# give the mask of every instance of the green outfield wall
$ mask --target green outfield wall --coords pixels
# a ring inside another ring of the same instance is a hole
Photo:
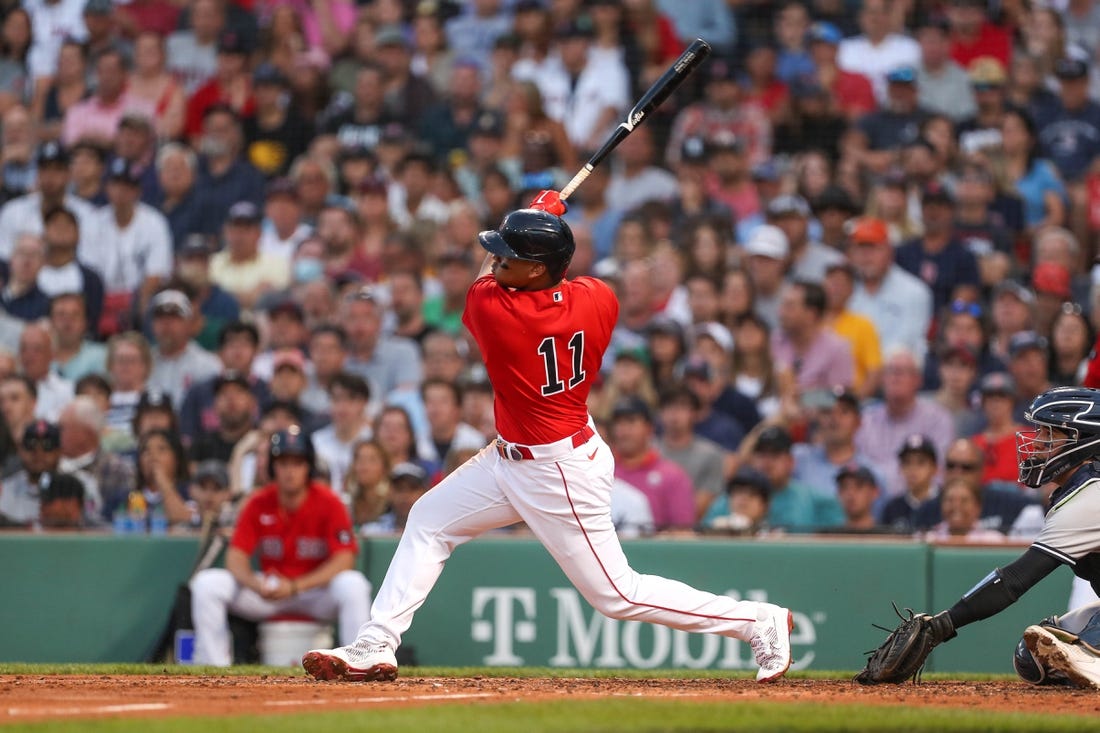
[[[995,567],[1015,559],[1021,549],[938,548],[914,543],[791,540],[782,542],[659,539],[624,543],[624,549],[637,571],[672,577],[710,591],[786,605],[795,610],[794,661],[795,669],[854,669],[862,665],[862,651],[874,648],[884,636],[871,625],[894,626],[890,601],[919,610],[943,609]],[[489,537],[459,547],[405,639],[421,664],[450,665],[754,669],[749,645],[732,640],[675,631],[653,625],[605,619],[588,606],[537,541]],[[160,635],[177,586],[186,580],[198,546],[194,538],[148,537],[0,535],[0,661],[43,662],[136,661],[142,659]],[[1011,672],[1011,651],[1025,626],[1046,615],[1065,611],[1072,575],[1062,568],[997,618],[968,628],[932,656],[929,668],[939,671]],[[391,539],[364,540],[359,566],[377,587],[397,544]]]

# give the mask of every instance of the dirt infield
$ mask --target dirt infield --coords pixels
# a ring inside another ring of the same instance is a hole
[[[168,716],[269,714],[315,710],[363,709],[441,704],[481,704],[493,702],[625,696],[723,701],[756,701],[935,706],[1006,711],[1036,711],[1056,696],[1058,713],[1089,715],[1100,713],[1100,697],[1097,693],[1063,688],[1034,688],[1019,682],[926,682],[922,684],[866,688],[847,681],[787,680],[775,685],[760,686],[749,680],[677,680],[463,678],[409,678],[390,683],[319,683],[299,677],[0,675],[0,723],[127,716]]]

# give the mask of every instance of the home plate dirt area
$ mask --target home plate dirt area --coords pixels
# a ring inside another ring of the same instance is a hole
[[[443,704],[485,704],[570,697],[594,699],[615,697],[682,698],[718,702],[761,701],[830,704],[911,705],[1011,711],[1035,711],[1056,700],[1058,713],[1089,715],[1100,713],[1100,697],[1095,692],[1049,687],[1036,688],[1014,681],[971,682],[957,681],[926,681],[921,684],[863,687],[846,680],[785,680],[775,685],[759,685],[751,680],[496,678],[401,678],[391,683],[320,683],[302,677],[132,676],[90,675],[4,675],[0,677],[0,724],[44,720],[69,720],[100,717],[274,714],[299,711],[421,706]]]

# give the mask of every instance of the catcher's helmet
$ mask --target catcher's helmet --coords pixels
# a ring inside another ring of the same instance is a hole
[[[1100,390],[1078,387],[1060,387],[1046,391],[1034,399],[1025,412],[1025,419],[1037,427],[1033,430],[1021,431],[1016,434],[1019,476],[1019,482],[1035,489],[1045,483],[1056,480],[1072,468],[1087,460],[1100,457]],[[1055,436],[1050,429],[1056,429],[1064,433],[1064,437]]]
[[[273,477],[274,462],[280,457],[289,456],[299,456],[305,458],[312,471],[315,464],[314,457],[314,450],[311,439],[296,425],[282,431],[276,431],[269,440],[268,466],[269,474]]]
[[[520,209],[507,215],[497,230],[482,231],[478,236],[479,242],[487,251],[501,257],[539,262],[544,263],[554,280],[560,278],[568,267],[575,249],[575,242],[570,228],[560,217],[538,209]]]

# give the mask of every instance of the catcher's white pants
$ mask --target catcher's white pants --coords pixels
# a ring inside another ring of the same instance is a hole
[[[415,613],[431,591],[453,549],[488,530],[524,521],[561,567],[568,578],[594,608],[612,618],[656,623],[692,632],[712,633],[749,640],[761,604],[703,592],[677,581],[637,573],[629,565],[619,543],[608,509],[615,464],[610,450],[598,434],[576,449],[568,444],[531,447],[537,460],[511,460],[504,458],[492,443],[419,499],[413,507],[403,535],[371,610],[371,620],[360,630],[357,646],[382,644],[396,650]]]
[[[196,664],[227,666],[232,663],[231,640],[227,616],[230,611],[246,619],[258,621],[284,614],[300,614],[324,621],[338,620],[338,635],[341,643],[346,644],[355,638],[356,632],[369,618],[371,586],[368,580],[357,570],[340,571],[327,585],[303,591],[294,597],[278,601],[267,600],[254,591],[240,586],[227,569],[207,569],[196,574],[190,583],[195,640],[194,659]]]

